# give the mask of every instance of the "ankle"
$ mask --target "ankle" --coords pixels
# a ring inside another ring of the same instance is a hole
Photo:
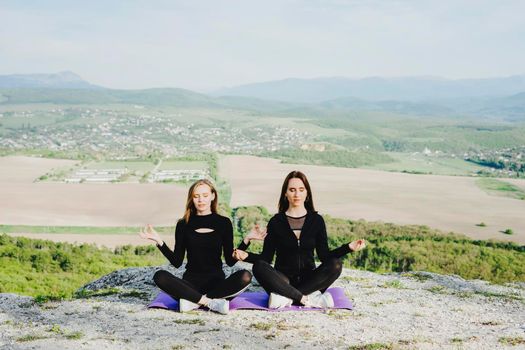
[[[198,304],[205,306],[207,306],[209,304],[210,300],[206,295],[203,295],[199,301]]]
[[[306,305],[308,302],[308,296],[304,295],[303,295],[300,301],[301,304]]]

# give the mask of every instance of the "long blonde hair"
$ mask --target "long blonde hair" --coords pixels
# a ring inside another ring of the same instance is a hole
[[[215,196],[211,203],[211,209],[212,213],[217,213],[218,199],[218,194],[212,182],[206,179],[200,179],[191,185],[189,189],[186,203],[186,207],[185,212],[183,216],[184,222],[188,223],[191,215],[195,215],[197,211],[193,201],[194,189],[201,185],[207,185]]]

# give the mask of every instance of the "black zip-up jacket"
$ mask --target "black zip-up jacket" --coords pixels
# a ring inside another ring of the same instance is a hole
[[[337,248],[330,251],[328,247],[326,227],[324,220],[321,215],[314,211],[309,211],[306,216],[304,224],[301,230],[299,241],[291,229],[285,213],[279,213],[274,215],[267,224],[267,235],[265,238],[262,254],[249,253],[247,258],[244,261],[252,263],[261,259],[271,264],[275,254],[276,256],[275,269],[283,273],[292,280],[304,275],[315,269],[314,254],[314,248],[320,260],[323,262],[330,258],[338,258],[348,254],[351,250],[348,244],[344,244]],[[250,246],[242,241],[237,249],[245,250]]]

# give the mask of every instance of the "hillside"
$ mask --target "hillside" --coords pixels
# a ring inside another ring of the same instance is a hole
[[[306,348],[327,349],[451,349],[516,349],[524,346],[525,319],[522,311],[525,292],[523,283],[497,287],[480,281],[467,281],[455,276],[447,276],[423,272],[407,274],[381,274],[345,269],[335,285],[343,288],[355,305],[352,311],[340,310],[269,313],[265,311],[237,310],[226,316],[204,311],[195,311],[186,314],[170,311],[145,308],[158,291],[152,284],[151,278],[157,267],[117,271],[86,287],[80,298],[68,301],[36,302],[33,298],[9,294],[0,294],[0,347],[22,349],[43,349],[50,348],[73,349],[83,348],[126,349],[148,348],[195,349],[302,349]],[[171,271],[180,276],[181,269]],[[260,288],[254,283],[253,289]]]
[[[345,97],[352,97],[361,99],[377,101],[384,100],[393,100],[416,101],[437,99],[511,95],[525,91],[525,75],[520,75],[506,77],[479,79],[459,79],[455,80],[436,77],[402,77],[396,78],[370,77],[359,79],[336,77],[329,78],[301,79],[294,78],[249,84],[228,88],[221,89],[214,92],[215,95],[230,95],[261,98],[262,99],[288,101],[286,102],[313,103]]]
[[[455,80],[432,77],[408,77],[392,78],[372,77],[360,79],[339,78],[289,79],[257,83],[222,89],[205,94],[179,88],[155,88],[128,90],[108,89],[91,84],[72,72],[62,72],[54,74],[34,74],[0,75],[0,105],[12,105],[42,103],[65,104],[94,104],[98,105],[121,104],[134,104],[150,106],[166,106],[204,108],[230,108],[261,113],[272,113],[278,116],[320,118],[347,116],[353,112],[386,112],[399,115],[447,117],[459,118],[470,117],[488,119],[501,119],[512,122],[525,120],[525,75],[485,79],[463,79]]]
[[[24,74],[0,75],[0,88],[58,88],[62,89],[66,88],[79,89],[98,89],[99,87],[84,80],[81,77],[74,73],[69,71],[66,71],[53,74]]]
[[[110,349],[165,348],[245,349],[247,344],[254,349],[272,348],[371,349],[426,349],[445,348],[484,349],[510,348],[524,344],[525,319],[522,310],[525,302],[524,263],[524,247],[509,243],[471,240],[459,235],[448,235],[420,226],[398,226],[390,224],[356,222],[326,217],[331,247],[357,236],[367,238],[368,248],[358,254],[351,254],[345,260],[345,266],[378,271],[374,272],[346,268],[334,285],[343,288],[354,304],[354,311],[274,313],[244,310],[224,316],[202,311],[185,314],[145,308],[159,292],[152,281],[153,274],[165,260],[154,246],[125,246],[114,249],[100,249],[88,244],[76,245],[0,235],[0,347],[22,349],[46,349],[106,348]],[[253,223],[268,217],[269,212],[257,207],[234,208],[236,241]],[[239,263],[232,268],[224,266],[226,275],[239,268],[250,268],[251,264]],[[160,267],[180,276],[185,267],[177,269],[166,265]],[[480,277],[487,278],[500,284],[468,279]],[[253,243],[252,250],[260,250],[260,243]],[[251,291],[260,289],[254,280]],[[454,274],[463,274],[465,279]]]

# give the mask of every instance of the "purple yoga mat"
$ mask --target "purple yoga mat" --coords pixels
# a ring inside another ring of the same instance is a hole
[[[292,306],[280,309],[268,309],[268,294],[264,292],[244,292],[230,301],[230,310],[243,309],[252,309],[272,311],[301,311],[314,310],[318,311],[324,309],[314,308],[310,308],[292,305]],[[345,309],[352,310],[352,303],[345,295],[343,288],[337,287],[333,287],[326,290],[332,295],[334,302],[334,309]],[[179,309],[178,302],[162,291],[148,307],[151,308],[160,308],[178,311]]]

